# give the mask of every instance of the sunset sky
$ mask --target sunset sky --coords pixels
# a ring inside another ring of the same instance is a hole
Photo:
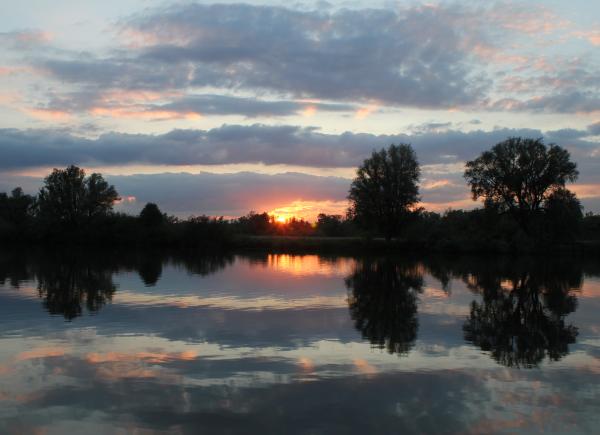
[[[303,2],[259,1],[244,3],[135,0],[29,0],[21,2],[4,1],[0,18],[0,192],[21,185],[28,193],[36,193],[42,177],[54,168],[75,164],[104,174],[124,198],[117,209],[136,213],[148,201],[156,202],[163,210],[183,217],[192,214],[238,216],[252,210],[312,218],[317,212],[344,213],[349,184],[357,166],[376,148],[400,142],[413,144],[422,167],[421,193],[424,207],[437,211],[475,206],[462,176],[464,162],[509,136],[540,137],[568,148],[581,173],[573,188],[588,211],[600,212],[600,3],[587,0],[498,2],[464,1],[381,1]]]

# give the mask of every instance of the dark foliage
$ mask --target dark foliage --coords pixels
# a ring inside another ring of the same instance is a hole
[[[90,224],[94,218],[104,216],[112,210],[113,205],[119,198],[115,188],[107,183],[100,174],[94,173],[87,177],[82,169],[72,165],[63,170],[54,169],[52,173],[45,178],[44,184],[38,196],[39,215],[45,220],[55,225],[67,226],[71,228],[76,228],[86,224]]]
[[[351,185],[348,199],[352,202],[348,213],[359,225],[370,231],[375,230],[389,239],[398,235],[401,227],[410,212],[410,208],[418,202],[418,185],[420,174],[420,170],[415,153],[409,144],[391,145],[391,146],[378,152],[374,151],[370,158],[366,159],[358,169],[356,177]]]
[[[468,252],[527,252],[574,245],[575,240],[585,240],[577,245],[591,251],[600,250],[596,241],[600,240],[600,217],[588,214],[583,218],[580,202],[574,194],[563,187],[564,182],[576,176],[574,164],[570,163],[567,152],[552,144],[549,148],[536,140],[513,138],[496,146],[469,165],[467,172],[475,196],[485,196],[485,207],[469,211],[453,210],[440,214],[413,208],[418,196],[419,167],[410,145],[391,146],[372,155],[359,170],[349,193],[353,204],[347,216],[320,214],[315,224],[293,217],[282,223],[267,213],[251,212],[237,219],[230,220],[205,216],[193,216],[181,219],[163,213],[157,204],[147,203],[137,217],[112,211],[113,204],[118,200],[118,193],[98,173],[85,177],[84,171],[74,166],[61,170],[55,169],[45,180],[45,184],[37,197],[24,194],[19,187],[9,195],[0,192],[0,241],[51,244],[74,244],[180,246],[204,249],[223,249],[235,244],[242,247],[269,246],[268,239],[279,237],[284,240],[312,238],[305,245],[313,249],[331,238],[346,239],[327,244],[329,249],[362,246],[357,239],[382,247],[383,238],[397,237],[388,247],[399,246],[422,250]],[[514,173],[501,173],[511,184],[496,192],[492,189],[495,165],[504,165],[509,155]],[[546,161],[538,181],[540,187],[524,175],[534,170],[541,161]]]
[[[471,188],[473,199],[484,198],[487,205],[493,207],[500,212],[509,212],[527,233],[531,231],[530,226],[551,196],[558,190],[563,190],[566,182],[575,180],[578,175],[575,163],[571,162],[569,152],[554,144],[546,146],[541,139],[534,139],[514,137],[497,144],[489,151],[484,152],[477,159],[467,162],[464,176]]]

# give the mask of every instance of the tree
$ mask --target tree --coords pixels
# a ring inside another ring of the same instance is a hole
[[[156,227],[166,223],[167,219],[165,215],[161,212],[158,206],[154,203],[147,203],[144,207],[140,213],[139,218],[142,223],[146,226],[151,227]]]
[[[101,174],[94,173],[86,178],[84,170],[72,165],[63,170],[54,169],[52,173],[45,178],[44,185],[40,191],[38,199],[40,212],[43,217],[50,220],[77,226],[84,220],[103,215],[112,210],[113,205],[119,198],[118,194],[114,187],[106,182]]]
[[[341,215],[329,215],[324,213],[320,213],[317,218],[316,229],[319,234],[327,236],[340,236],[344,234],[344,222]]]
[[[349,213],[360,225],[368,229],[375,229],[389,239],[393,236],[397,235],[402,221],[408,214],[410,207],[419,201],[418,183],[420,175],[420,168],[414,151],[409,144],[392,145],[387,148],[373,152],[370,158],[366,159],[357,171],[357,175],[352,183],[348,197],[351,202]]]
[[[30,195],[24,194],[21,187],[13,189],[10,196],[6,195],[6,193],[0,193],[0,217],[10,223],[16,225],[22,224],[29,220],[33,215],[35,202],[35,198]]]
[[[529,233],[529,224],[533,215],[541,211],[545,202],[553,192],[564,187],[567,181],[575,181],[578,175],[575,163],[571,162],[568,151],[554,144],[547,146],[539,139],[512,137],[495,145],[492,149],[481,154],[477,159],[467,162],[464,175],[471,188],[473,200],[484,198],[487,207],[496,207],[499,211],[511,213],[525,231]]]
[[[578,235],[583,218],[582,206],[575,194],[564,188],[559,188],[550,194],[544,204],[544,211],[547,229],[549,236],[558,241],[573,239]]]

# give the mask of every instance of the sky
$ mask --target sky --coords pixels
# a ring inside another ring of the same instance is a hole
[[[77,1],[73,0],[31,0],[20,2],[0,0],[4,13],[0,15],[0,192],[19,186],[36,194],[46,173],[73,163],[91,172],[100,172],[116,187],[122,198],[116,209],[136,214],[146,202],[156,202],[164,211],[180,216],[204,214],[234,218],[253,210],[312,219],[319,212],[344,214],[348,189],[357,167],[372,151],[394,143],[412,143],[422,167],[421,205],[432,211],[475,207],[463,177],[464,162],[476,158],[482,151],[511,136],[539,137],[568,149],[579,170],[579,179],[572,186],[587,211],[600,212],[600,3],[585,1],[378,1],[302,2],[260,1],[243,3],[136,0]]]

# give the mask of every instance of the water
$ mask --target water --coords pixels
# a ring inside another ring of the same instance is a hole
[[[220,255],[204,256],[106,252],[24,251],[0,253],[0,434],[129,433],[222,433],[331,434],[344,433],[595,433],[600,422],[600,264],[593,260],[482,258],[363,258],[279,255]]]

